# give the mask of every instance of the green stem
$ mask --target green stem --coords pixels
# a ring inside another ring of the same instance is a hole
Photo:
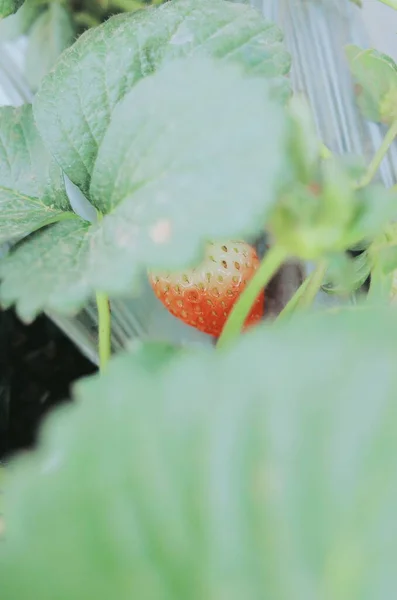
[[[390,7],[394,9],[395,10],[397,10],[397,0],[380,0],[381,2]]]
[[[298,307],[301,297],[303,296],[312,276],[311,274],[309,277],[307,277],[296,291],[282,310],[277,317],[277,320],[283,319],[290,316]]]
[[[261,291],[280,267],[283,262],[287,257],[287,253],[283,248],[276,245],[269,250],[265,256],[259,268],[235,304],[224,327],[217,344],[217,348],[222,348],[227,345],[240,335],[240,333],[256,299]]]
[[[100,24],[100,19],[93,15],[87,12],[83,11],[74,14],[74,20],[77,25],[81,27],[88,28],[96,27],[96,26]]]
[[[332,157],[333,155],[332,153],[326,145],[322,143],[320,146],[320,157],[324,160],[326,160]]]
[[[309,281],[306,289],[299,302],[299,308],[307,308],[311,306],[315,299],[323,283],[324,279],[327,269],[327,262],[324,260],[320,260],[315,269],[309,277]]]
[[[144,9],[145,5],[139,0],[110,0],[110,6],[117,10],[121,10],[125,12],[133,12]]]
[[[397,119],[392,124],[387,133],[380,147],[376,153],[368,168],[366,173],[358,184],[357,183],[356,189],[360,189],[365,187],[371,182],[375,175],[380,165],[387,153],[390,147],[397,135]]]
[[[305,280],[298,289],[278,316],[277,320],[283,319],[290,316],[292,314],[297,310],[307,308],[311,306],[317,294],[321,288],[327,269],[327,264],[325,260],[318,263],[316,268]]]
[[[393,271],[385,275],[381,265],[375,265],[371,272],[371,279],[366,301],[369,305],[379,305],[383,306],[390,303],[393,283]]]
[[[107,294],[98,291],[96,295],[98,314],[98,343],[99,357],[100,371],[102,372],[105,370],[111,354],[111,317],[109,300]]]

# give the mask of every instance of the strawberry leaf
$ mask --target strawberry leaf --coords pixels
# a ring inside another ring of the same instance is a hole
[[[28,39],[28,44],[26,52],[26,63],[25,68],[26,78],[32,89],[36,90],[42,79],[49,71],[53,66],[57,59],[64,50],[73,43],[76,34],[73,22],[70,13],[61,3],[55,2],[51,2],[48,7],[37,19],[31,29]]]
[[[89,251],[90,225],[78,218],[69,221],[61,222],[39,231],[24,240],[5,258],[0,263],[0,278],[2,282],[0,289],[0,297],[3,306],[7,307],[15,303],[19,316],[26,322],[32,321],[38,313],[44,310],[53,310],[65,313],[72,313],[82,306],[88,298],[91,290],[89,284],[85,279],[84,265]]]
[[[397,269],[397,227],[395,223],[391,223],[377,237],[368,248],[368,255],[373,267],[374,265],[385,275],[389,274]]]
[[[4,18],[16,12],[22,4],[24,0],[0,0],[0,19]]]
[[[328,293],[347,296],[353,292],[359,290],[367,280],[370,275],[371,269],[371,264],[367,252],[364,252],[355,257],[350,257],[344,254],[335,256],[330,259],[330,263],[322,289]]]
[[[264,19],[257,11],[247,6],[216,0],[173,0],[160,7],[112,17],[104,24],[85,33],[59,60],[56,66],[45,79],[34,103],[35,117],[44,140],[70,179],[88,195],[90,179],[98,152],[116,104],[141,78],[151,74],[167,60],[192,55],[210,55],[218,59],[240,64],[246,72],[277,79],[277,88],[283,96],[288,86],[287,81],[278,78],[289,70],[290,59],[282,44],[282,34],[278,28]]]
[[[364,600],[393,597],[396,586],[397,523],[394,515],[397,501],[397,409],[396,398],[397,323],[395,314],[368,310],[296,320],[283,327],[263,328],[239,341],[235,348],[224,353],[197,351],[192,356],[156,363],[155,375],[140,354],[115,358],[105,376],[82,383],[76,388],[78,402],[50,417],[37,452],[19,459],[9,471],[5,497],[6,538],[0,546],[0,576],[3,600],[71,600],[97,600],[141,598],[148,600],[216,598],[251,599],[255,598]]]
[[[0,21],[0,37],[2,41],[14,40],[20,36],[26,34],[39,15],[41,11],[40,5],[29,1],[30,2],[24,2],[15,14],[11,15],[7,18]]]
[[[284,152],[287,142],[288,129],[284,110],[268,98],[267,82],[260,78],[246,79],[235,66],[223,66],[205,59],[191,59],[172,63],[155,75],[140,82],[117,106],[97,157],[90,189],[90,196],[97,208],[107,215],[94,239],[97,281],[98,287],[105,287],[112,277],[117,291],[131,278],[138,267],[183,267],[195,260],[201,243],[209,239],[249,237],[262,232],[269,208],[273,205],[280,179],[286,169]],[[244,210],[233,210],[244,201]],[[99,265],[107,264],[107,268],[99,270]]]
[[[372,184],[363,189],[355,190],[357,170],[357,164],[335,157],[331,157],[322,162],[316,174],[316,178],[311,184],[296,182],[292,185],[287,185],[273,211],[270,227],[276,237],[289,251],[291,255],[310,260],[315,259],[330,253],[339,253],[355,246],[366,239],[373,239],[397,213],[397,193],[378,184]]]
[[[358,103],[365,117],[372,121],[390,124],[397,119],[397,66],[392,58],[373,49],[364,50],[354,45],[351,45],[346,47],[346,53],[352,74],[358,85],[357,90],[357,95]]]
[[[0,209],[1,213],[0,228],[0,243],[26,235],[49,222],[72,215],[70,206],[66,195],[62,173],[43,145],[34,123],[31,106],[27,105],[19,108],[7,107],[0,107]]]

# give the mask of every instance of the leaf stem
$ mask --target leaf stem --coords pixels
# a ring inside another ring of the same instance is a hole
[[[397,10],[397,0],[380,0],[382,3],[390,7],[395,10]]]
[[[293,312],[294,313],[298,306],[301,298],[303,296],[313,274],[312,274],[306,278],[299,287],[279,314],[278,313],[277,320],[283,319],[290,316]]]
[[[360,182],[356,185],[356,189],[360,189],[365,187],[371,182],[375,175],[382,161],[386,155],[390,147],[397,135],[397,119],[392,124],[387,132],[383,141],[380,147],[376,153],[368,167],[366,174],[363,177]]]
[[[229,344],[239,335],[249,314],[251,309],[259,294],[279,268],[283,262],[287,257],[287,253],[282,247],[275,245],[266,254],[260,266],[235,304],[218,340],[217,347],[220,349]]]
[[[307,308],[311,306],[317,294],[321,288],[327,269],[327,262],[323,260],[317,264],[315,269],[305,280],[298,289],[278,316],[277,320],[283,319],[290,316],[297,310]]]
[[[133,12],[144,9],[146,8],[144,3],[139,0],[110,0],[110,7],[114,9],[121,10],[125,12]]]
[[[95,27],[100,24],[100,19],[93,15],[85,11],[80,11],[82,12],[76,12],[74,15],[74,20],[77,25],[81,27],[87,27],[85,28]]]
[[[382,265],[376,263],[371,272],[370,286],[367,295],[366,302],[371,305],[379,305],[383,306],[390,303],[390,299],[392,291],[393,279],[393,271],[386,274],[383,272]]]
[[[313,303],[323,283],[327,268],[328,265],[326,260],[320,260],[317,265],[315,269],[309,277],[309,281],[307,287],[302,296],[299,302],[299,308],[306,308],[310,307]]]
[[[331,151],[325,144],[321,143],[320,148],[320,158],[322,158],[324,160],[330,159],[333,155]]]
[[[98,292],[97,291],[96,296],[98,315],[98,341],[99,359],[100,371],[102,372],[105,370],[111,354],[111,316],[109,299],[106,293]]]

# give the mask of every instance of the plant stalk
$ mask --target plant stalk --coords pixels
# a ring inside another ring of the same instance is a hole
[[[317,294],[321,288],[327,269],[327,262],[324,260],[320,260],[315,269],[305,280],[298,289],[278,316],[277,320],[283,319],[292,315],[297,310],[306,309],[310,307],[314,301]]]
[[[305,309],[310,307],[313,303],[316,297],[322,286],[327,269],[328,263],[324,260],[320,260],[317,265],[315,269],[311,274],[308,279],[309,279],[308,284],[303,294],[300,299],[298,304],[300,309]]]
[[[360,189],[365,187],[371,182],[380,166],[390,147],[397,135],[397,119],[392,124],[387,132],[383,141],[380,147],[376,153],[368,167],[367,171],[359,183],[357,184],[356,189]]]
[[[110,7],[117,10],[121,10],[125,12],[133,12],[144,9],[145,5],[139,0],[110,0]]]
[[[288,256],[284,248],[275,245],[266,254],[260,266],[235,304],[224,327],[217,344],[217,348],[221,349],[231,343],[235,338],[239,336],[252,307],[258,296],[280,267],[283,262]]]
[[[330,159],[333,155],[331,151],[325,144],[321,143],[320,148],[320,158],[322,158],[324,160]]]
[[[111,355],[111,316],[109,299],[106,293],[98,292],[97,291],[96,296],[98,315],[98,341],[99,361],[100,371],[102,372],[105,370]]]
[[[395,10],[397,10],[397,0],[380,0],[382,3],[394,9]]]

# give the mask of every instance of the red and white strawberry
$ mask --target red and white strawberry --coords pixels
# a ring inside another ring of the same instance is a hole
[[[247,243],[231,241],[227,243],[208,244],[204,261],[198,267],[175,273],[149,273],[150,282],[157,296],[169,312],[186,323],[212,336],[219,337],[233,306],[260,264],[257,254],[254,248]],[[252,326],[261,320],[264,308],[264,292],[262,291],[255,302],[245,323],[245,327]]]

